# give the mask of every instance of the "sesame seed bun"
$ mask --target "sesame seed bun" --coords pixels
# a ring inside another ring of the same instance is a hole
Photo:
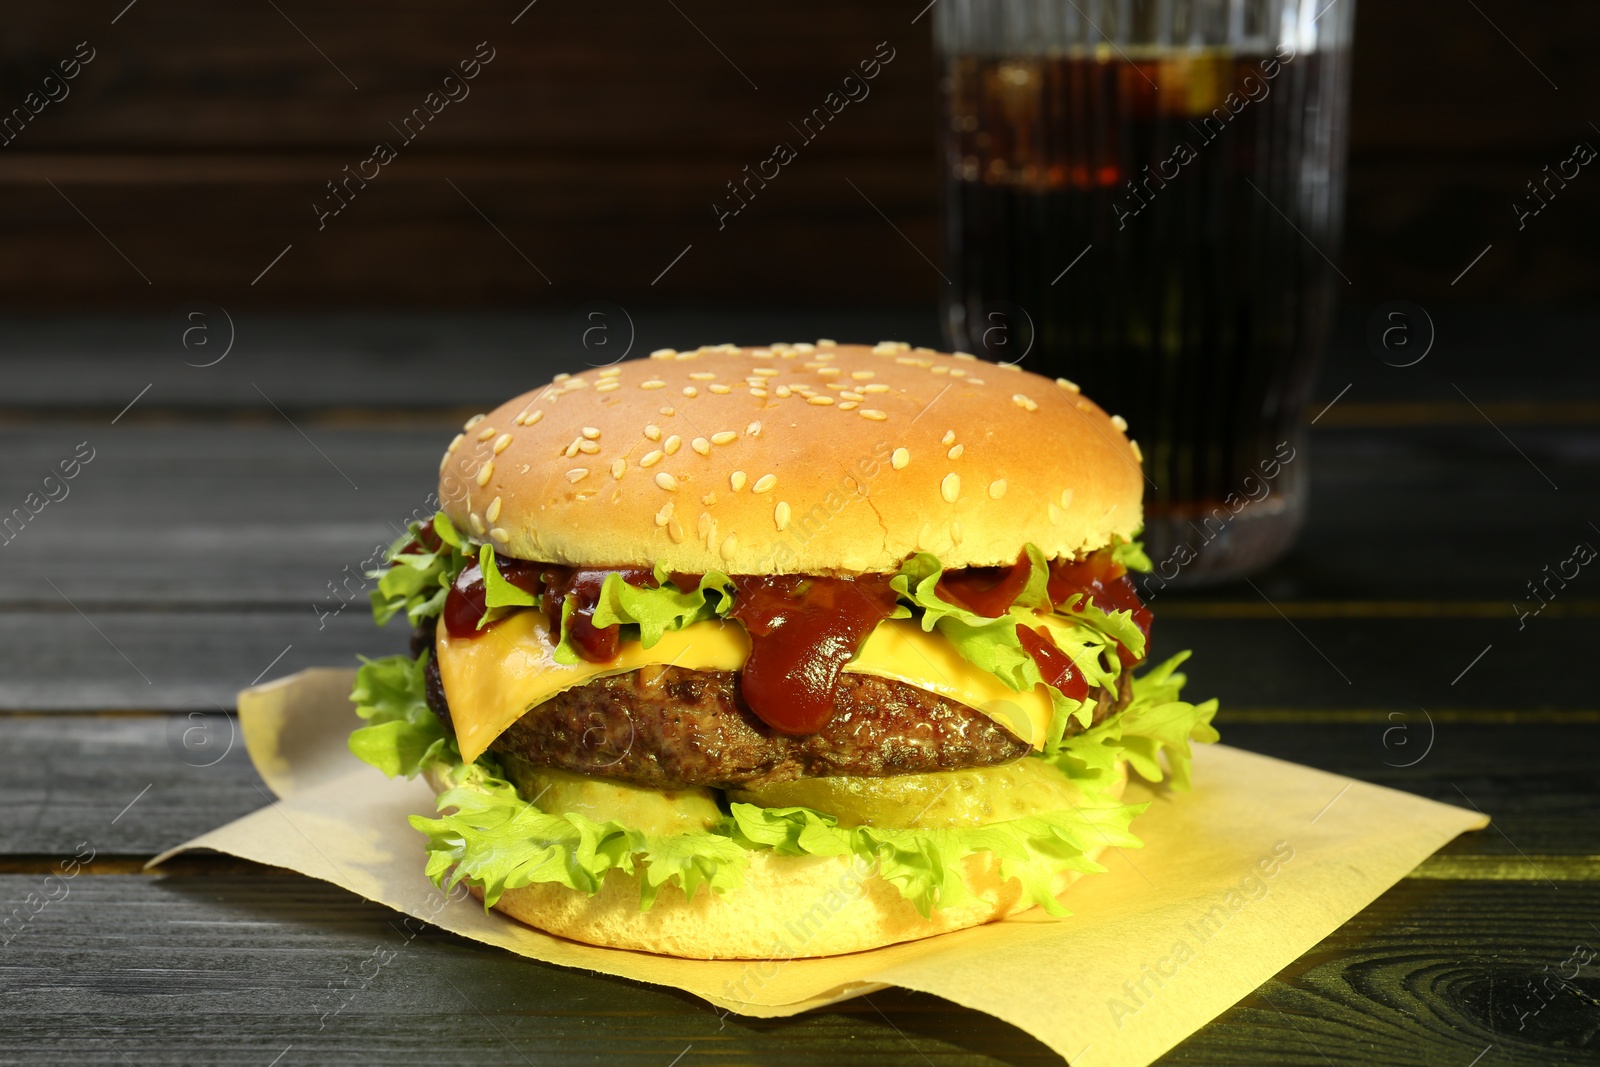
[[[741,887],[721,894],[702,888],[690,901],[674,882],[661,887],[650,910],[639,910],[639,875],[610,871],[594,896],[551,882],[505,890],[494,908],[537,929],[583,943],[696,959],[781,959],[825,956],[861,951],[975,926],[1029,910],[1035,905],[1022,897],[1020,882],[1001,877],[998,856],[983,851],[963,860],[963,874],[972,897],[952,907],[933,909],[927,919],[890,883],[876,876],[870,865],[851,857],[782,855],[761,850],[751,854]],[[1081,875],[1074,870],[1057,873],[1051,889],[1059,898]],[[1120,800],[1127,782],[1127,765],[1118,763],[1118,780],[1109,794]],[[1089,850],[1088,859],[1098,859],[1103,845]]]
[[[821,343],[752,348],[727,345],[682,352],[663,350],[647,358],[563,376],[468,422],[441,462],[440,500],[454,524],[511,557],[573,565],[618,566],[660,561],[670,570],[691,572],[848,574],[890,571],[917,549],[935,553],[948,568],[1013,563],[1025,541],[1036,544],[1047,558],[1074,557],[1132,535],[1141,527],[1141,456],[1119,417],[1109,416],[1065,380],[892,342],[870,346]]]

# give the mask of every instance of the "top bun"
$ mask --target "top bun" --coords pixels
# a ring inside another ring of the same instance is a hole
[[[511,557],[572,565],[611,566],[660,564],[684,572],[849,574],[892,571],[914,550],[932,551],[947,568],[1011,564],[1028,541],[1050,558],[1074,557],[1136,534],[1141,527],[1142,459],[1119,417],[1109,416],[1067,381],[904,344],[841,345],[822,343],[661,351],[643,359],[566,375],[467,422],[441,463],[440,501],[457,527]]]

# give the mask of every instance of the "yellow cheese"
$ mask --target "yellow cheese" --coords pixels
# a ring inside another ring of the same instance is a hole
[[[737,622],[708,621],[667,633],[651,650],[634,641],[623,642],[617,659],[609,663],[560,664],[554,658],[547,617],[538,610],[518,611],[477,638],[453,639],[442,625],[437,630],[436,653],[462,758],[471,762],[527,710],[561,692],[596,679],[659,663],[697,670],[738,670],[749,656],[749,637]],[[1013,692],[994,676],[964,660],[949,643],[936,634],[925,634],[913,620],[894,620],[878,624],[846,671],[877,676],[917,686],[980,710],[1038,748],[1042,744],[1051,713],[1051,701],[1043,684],[1023,693]]]

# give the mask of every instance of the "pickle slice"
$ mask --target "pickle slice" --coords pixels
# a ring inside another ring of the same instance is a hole
[[[500,756],[507,777],[522,796],[543,811],[554,814],[579,813],[596,822],[616,821],[627,827],[655,835],[679,834],[707,829],[724,817],[711,790],[697,787],[666,791],[610,779],[575,774],[562,770],[536,766],[516,756]]]
[[[1006,765],[901,776],[809,778],[728,791],[729,799],[769,807],[805,806],[835,816],[843,826],[867,825],[889,827],[955,828],[976,826],[1074,806],[1082,801],[1078,787],[1050,763],[1036,757],[1026,757]]]

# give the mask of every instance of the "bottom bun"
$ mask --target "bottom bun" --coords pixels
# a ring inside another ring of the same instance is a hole
[[[608,873],[599,892],[592,896],[552,882],[505,890],[494,908],[541,931],[588,944],[698,959],[792,959],[856,952],[974,926],[1004,918],[1035,906],[1023,897],[1021,882],[1001,878],[999,858],[988,852],[965,857],[963,872],[971,897],[959,905],[935,909],[925,919],[894,885],[877,877],[870,863],[857,857],[791,856],[752,851],[741,887],[720,895],[702,887],[690,901],[674,882],[661,887],[652,908],[641,912],[639,875],[615,870]],[[1052,892],[1059,897],[1081,873],[1066,870],[1056,876]],[[1110,794],[1120,799],[1128,779],[1125,765],[1119,764],[1119,777]],[[1099,845],[1087,853],[1094,860],[1104,849]]]

